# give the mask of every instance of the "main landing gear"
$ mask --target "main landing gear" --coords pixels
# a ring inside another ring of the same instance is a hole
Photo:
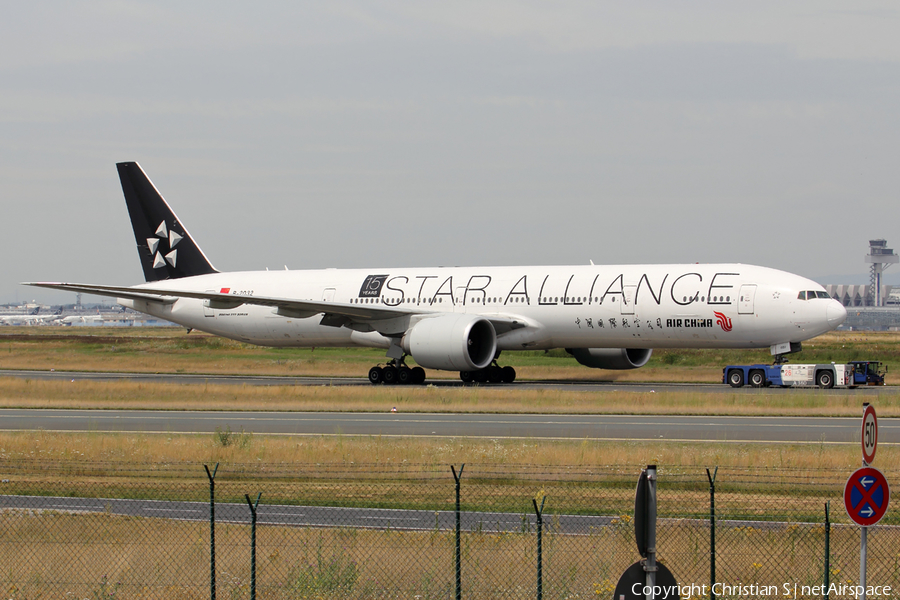
[[[465,383],[510,383],[514,382],[516,375],[515,369],[510,366],[500,367],[495,360],[491,365],[483,369],[476,371],[460,371],[460,379]]]
[[[424,383],[426,377],[424,369],[417,367],[410,368],[405,365],[403,357],[400,359],[392,359],[385,367],[375,366],[370,369],[368,376],[370,383],[375,384],[382,383],[386,385],[420,385]]]

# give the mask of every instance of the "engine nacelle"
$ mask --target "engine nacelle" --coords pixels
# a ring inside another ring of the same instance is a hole
[[[587,367],[614,370],[636,369],[643,366],[650,360],[652,349],[597,348],[567,348],[566,350],[575,357],[578,363]]]
[[[488,367],[495,357],[497,349],[496,331],[490,321],[477,315],[457,314],[449,314],[436,317],[426,318],[416,323],[404,337],[402,342],[403,348],[422,367],[454,371],[473,371]]]

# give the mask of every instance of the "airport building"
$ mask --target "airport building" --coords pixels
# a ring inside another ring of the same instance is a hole
[[[841,302],[848,310],[848,318],[840,329],[865,330],[900,330],[900,287],[882,284],[882,275],[885,269],[898,262],[900,258],[892,249],[887,247],[887,242],[883,239],[870,240],[870,249],[864,260],[870,265],[870,280],[868,285],[826,285],[826,290],[831,297]]]

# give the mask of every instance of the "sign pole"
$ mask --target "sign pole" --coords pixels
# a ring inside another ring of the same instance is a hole
[[[646,574],[645,579],[649,592],[645,595],[647,600],[654,600],[653,590],[656,585],[657,566],[656,561],[656,530],[657,508],[657,470],[656,465],[648,465],[646,470],[649,487],[648,518],[648,543],[646,563],[644,568]]]
[[[861,435],[862,453],[862,467],[869,467],[874,460],[877,447],[877,419],[874,407],[868,403],[864,403]],[[860,599],[865,600],[866,596],[867,564],[867,538],[868,526],[862,525],[861,531],[860,574],[860,582],[861,590]]]
[[[861,530],[860,581],[861,593],[859,597],[862,600],[866,600],[866,594],[867,552],[867,535],[868,527],[862,525]]]

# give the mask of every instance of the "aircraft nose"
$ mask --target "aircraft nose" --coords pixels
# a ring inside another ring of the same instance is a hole
[[[833,299],[829,304],[826,310],[826,316],[828,324],[833,327],[836,327],[845,321],[847,314],[846,308],[839,302]]]

